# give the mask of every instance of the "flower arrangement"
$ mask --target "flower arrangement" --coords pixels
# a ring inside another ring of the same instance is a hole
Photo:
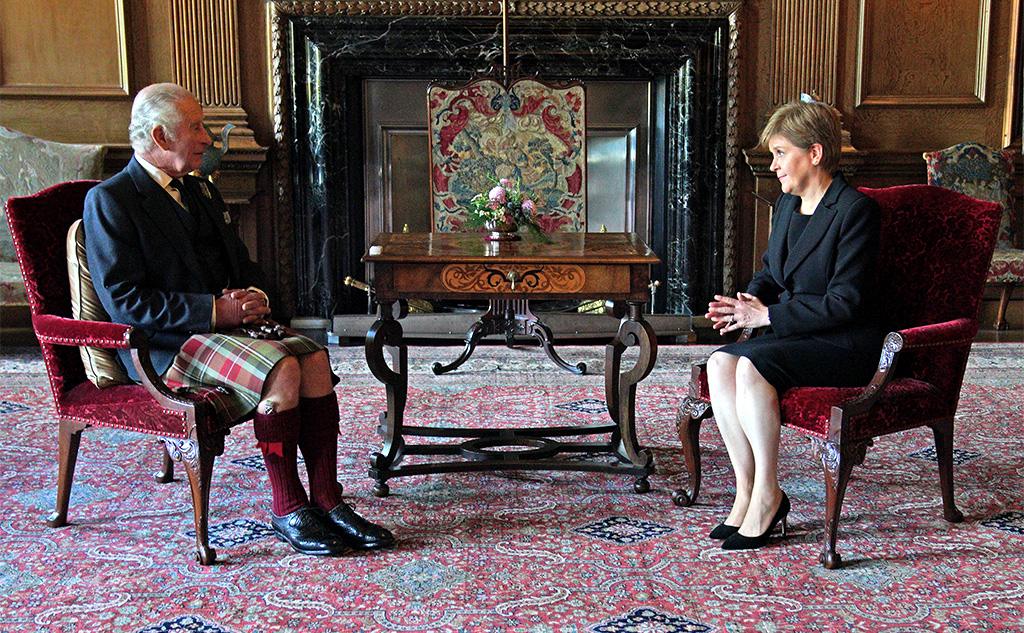
[[[537,205],[529,193],[523,191],[519,182],[506,178],[492,178],[494,185],[486,194],[480,193],[471,199],[468,209],[468,218],[464,226],[472,228],[485,228],[492,233],[485,239],[494,240],[508,240],[519,239],[518,233],[519,227],[525,227],[536,237],[547,240],[538,212]]]

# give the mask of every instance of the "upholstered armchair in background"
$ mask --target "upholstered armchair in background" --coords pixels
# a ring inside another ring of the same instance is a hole
[[[830,569],[841,565],[841,557],[836,551],[839,517],[852,468],[860,464],[875,437],[924,426],[931,427],[935,439],[945,519],[954,523],[963,520],[953,497],[953,423],[970,348],[978,327],[977,316],[1002,209],[994,203],[977,200],[945,189],[922,184],[880,189],[861,189],[878,202],[882,212],[880,270],[880,290],[884,296],[890,333],[885,337],[876,374],[865,388],[797,387],[780,394],[782,424],[810,438],[823,468],[826,498],[821,564]],[[704,364],[693,367],[689,396],[681,403],[676,422],[689,477],[686,487],[675,492],[672,500],[683,507],[693,504],[699,492],[701,480],[699,437],[701,422],[713,416]]]
[[[0,210],[9,197],[29,195],[49,186],[69,180],[98,179],[101,175],[105,150],[103,145],[70,144],[53,142],[31,136],[0,126]],[[0,310],[4,311],[0,322],[4,327],[5,338],[12,334],[11,325],[24,322],[27,327],[27,301],[25,289],[17,263],[11,236],[5,221],[0,221]]]
[[[213,563],[217,555],[208,543],[208,513],[211,476],[215,457],[223,452],[224,438],[232,424],[216,415],[213,402],[221,393],[216,389],[170,391],[151,367],[144,333],[124,324],[73,318],[71,285],[65,243],[71,226],[82,217],[85,195],[97,181],[76,181],[56,185],[30,196],[9,198],[6,209],[14,247],[23,275],[33,328],[38,339],[49,378],[59,425],[58,446],[59,465],[56,508],[48,521],[51,528],[66,525],[72,483],[82,431],[92,425],[141,432],[161,438],[169,454],[184,463],[191,487],[195,529],[196,557],[203,564]],[[138,374],[143,377],[143,384],[117,384],[116,377],[100,382],[93,367],[87,372],[80,349],[84,346],[101,349],[130,349]],[[170,465],[165,456],[164,469],[156,476],[159,482],[170,481]],[[75,284],[87,283],[77,278]]]
[[[992,201],[1001,205],[1002,213],[996,246],[988,272],[987,281],[991,284],[1000,284],[1002,288],[995,326],[999,330],[1007,330],[1006,311],[1014,288],[1024,284],[1024,249],[1021,244],[1022,236],[1020,214],[1013,207],[1013,156],[1008,150],[996,150],[975,142],[965,142],[945,149],[922,154],[927,166],[928,184],[951,189],[978,199]]]

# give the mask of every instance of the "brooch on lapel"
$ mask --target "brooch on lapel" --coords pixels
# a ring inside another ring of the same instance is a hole
[[[204,195],[208,199],[212,199],[212,195],[210,191],[206,182],[201,179],[199,183],[200,188]]]

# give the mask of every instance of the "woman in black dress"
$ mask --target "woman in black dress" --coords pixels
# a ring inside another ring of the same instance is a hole
[[[883,335],[874,308],[874,278],[879,239],[880,216],[876,203],[848,185],[837,171],[841,148],[840,116],[835,107],[816,101],[801,101],[784,104],[772,114],[760,137],[773,154],[771,169],[779,179],[782,193],[775,204],[770,237],[762,268],[744,291],[734,297],[715,295],[706,315],[721,334],[751,327],[769,326],[770,331],[744,342],[724,346],[710,356],[707,371],[713,409],[736,476],[736,497],[727,519],[710,533],[711,538],[724,539],[724,549],[749,549],[763,546],[777,523],[782,522],[784,536],[789,500],[779,485],[777,468],[780,431],[779,396],[793,386],[856,386],[868,383],[876,366]]]

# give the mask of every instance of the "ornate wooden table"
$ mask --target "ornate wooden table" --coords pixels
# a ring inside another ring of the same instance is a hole
[[[432,473],[502,470],[568,470],[619,473],[635,476],[634,490],[641,493],[649,490],[648,475],[654,470],[650,452],[638,446],[635,428],[635,386],[650,373],[656,360],[657,342],[652,326],[643,318],[651,267],[660,259],[633,233],[554,233],[550,241],[485,242],[478,233],[383,233],[377,236],[363,260],[374,265],[373,287],[378,317],[366,335],[365,351],[369,369],[386,387],[388,407],[379,417],[384,447],[373,457],[369,474],[376,482],[374,495],[387,496],[389,478]],[[610,423],[589,425],[518,428],[443,428],[403,424],[408,386],[407,350],[400,321],[407,313],[405,301],[412,298],[478,300],[582,299],[596,297],[613,300],[620,323],[614,339],[606,346],[605,391]],[[406,443],[409,437],[469,438],[460,443]],[[402,463],[406,456],[444,456],[455,459],[413,464]],[[622,354],[631,346],[639,347],[635,366],[622,369]],[[581,437],[608,434],[608,441],[561,441],[555,438]],[[566,459],[567,454],[581,456],[613,455],[617,461]]]

